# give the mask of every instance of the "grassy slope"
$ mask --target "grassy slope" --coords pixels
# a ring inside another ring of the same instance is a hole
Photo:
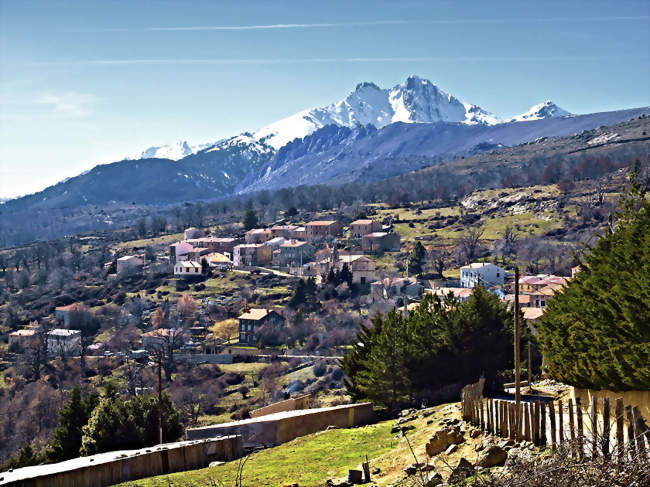
[[[318,485],[329,477],[341,477],[347,473],[347,469],[360,464],[363,455],[367,454],[369,458],[375,458],[389,451],[393,443],[390,431],[392,422],[384,422],[360,428],[331,430],[299,438],[283,445],[256,453],[248,460],[244,474],[245,486],[277,486],[290,482],[298,482],[301,487]],[[220,481],[227,485],[233,485],[239,462],[233,461],[219,467],[207,468],[190,472],[181,472],[167,476],[161,476],[128,483],[121,485],[150,487],[159,486],[179,485],[209,485],[211,480],[216,482]]]

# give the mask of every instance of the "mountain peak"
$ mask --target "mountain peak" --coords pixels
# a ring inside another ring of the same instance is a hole
[[[256,132],[255,137],[278,149],[297,138],[302,138],[327,125],[336,125],[350,127],[370,125],[380,128],[395,122],[416,123],[428,123],[445,122],[469,124],[495,124],[500,122],[498,118],[477,106],[466,103],[443,91],[430,81],[413,74],[402,83],[389,88],[381,88],[371,81],[357,84],[355,90],[342,100],[333,104],[304,111],[274,123]]]
[[[563,109],[550,100],[546,100],[543,102],[532,106],[528,111],[508,120],[508,122],[514,122],[536,120],[570,116],[571,113]]]

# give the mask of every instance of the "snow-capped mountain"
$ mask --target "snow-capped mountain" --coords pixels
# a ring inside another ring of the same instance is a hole
[[[508,120],[508,122],[515,122],[535,120],[569,116],[573,114],[563,109],[548,99],[544,102],[533,106],[526,112]]]
[[[360,83],[345,99],[327,106],[303,111],[274,123],[254,133],[256,138],[277,149],[298,138],[302,138],[327,125],[335,125],[349,127],[371,124],[379,128],[395,122],[415,123],[454,122],[471,125],[476,124],[492,124],[501,123],[498,118],[477,106],[466,103],[443,91],[431,82],[412,75],[403,83],[385,90],[372,83]]]
[[[216,144],[215,142],[211,143],[195,145],[189,145],[187,141],[179,141],[175,143],[161,146],[152,146],[138,154],[126,159],[146,159],[155,158],[168,159],[176,161],[201,150]]]

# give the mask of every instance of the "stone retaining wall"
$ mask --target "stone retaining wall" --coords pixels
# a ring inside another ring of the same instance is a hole
[[[361,403],[348,405],[276,413],[234,422],[190,429],[186,431],[186,439],[197,439],[213,437],[221,435],[241,435],[245,443],[267,446],[275,446],[292,440],[298,437],[324,430],[330,426],[342,428],[347,428],[367,424],[373,421],[374,417],[371,403]]]
[[[250,416],[254,418],[279,412],[291,411],[309,409],[311,394],[307,394],[294,398],[292,398],[274,403],[267,406],[250,411]]]
[[[82,457],[58,463],[17,469],[11,472],[0,473],[0,486],[41,487],[102,487],[137,479],[170,473],[204,468],[212,461],[228,461],[241,457],[243,444],[241,436],[229,436],[197,441],[187,441],[156,446],[139,450],[121,451],[104,453],[87,457]]]

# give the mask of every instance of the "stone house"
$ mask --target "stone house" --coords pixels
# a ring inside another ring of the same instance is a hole
[[[85,311],[89,309],[81,303],[74,303],[69,305],[57,307],[55,309],[55,317],[58,322],[63,324],[65,328],[70,328],[70,317],[72,312],[81,311]]]
[[[276,225],[271,227],[272,237],[281,237],[287,239],[294,238],[294,231],[299,227],[295,225]]]
[[[245,233],[245,242],[248,244],[262,243],[267,241],[273,238],[272,231],[269,229],[257,228],[259,229],[251,229]]]
[[[532,293],[550,285],[555,286],[564,286],[569,282],[569,278],[559,276],[543,274],[532,276],[524,276],[519,278],[519,289],[520,293]]]
[[[406,296],[410,298],[416,299],[422,296],[424,288],[414,277],[404,278],[399,278],[386,278],[371,283],[371,295],[384,299],[392,299],[398,297]]]
[[[271,247],[272,251],[278,250],[279,249],[281,245],[285,243],[287,239],[283,237],[274,237],[269,240],[263,243],[268,246]]]
[[[365,235],[381,231],[382,227],[381,223],[371,219],[358,219],[360,220],[353,221],[350,225],[350,233],[353,238],[359,238]]]
[[[501,267],[491,263],[471,263],[471,264],[461,267],[460,286],[466,288],[472,288],[479,284],[484,286],[497,285],[503,285],[505,281],[505,270]]]
[[[38,337],[36,329],[23,329],[9,333],[8,340],[8,344],[10,349],[16,347],[22,351],[26,351],[30,349],[32,345],[37,341]]]
[[[204,231],[198,228],[194,227],[191,227],[184,230],[184,239],[186,240],[191,239],[195,239],[200,238],[205,236],[205,235]]]
[[[47,337],[48,353],[52,355],[77,355],[81,353],[81,330],[59,329],[54,329],[47,333]]]
[[[347,264],[353,276],[352,283],[364,284],[373,282],[376,278],[376,265],[373,260],[363,255],[340,255],[335,265],[340,273],[345,263]]]
[[[293,265],[299,265],[307,263],[313,258],[315,249],[312,245],[306,242],[295,240],[288,240],[279,247],[279,253],[277,254],[276,261],[277,265],[281,267],[287,267]]]
[[[209,249],[210,252],[226,253],[232,256],[233,249],[235,245],[242,243],[242,239],[230,237],[203,237],[205,238],[191,239],[186,242],[190,244],[195,248]]]
[[[141,270],[143,266],[143,260],[136,256],[129,255],[117,259],[117,274],[127,274],[134,273]]]
[[[243,244],[235,246],[233,253],[233,263],[235,267],[244,266],[262,266],[271,263],[272,259],[272,249],[264,244]]]
[[[321,221],[314,221],[310,222],[305,225],[306,233],[306,239],[309,241],[321,241],[330,239],[341,235],[342,231],[342,226],[340,222],[333,220],[325,220]]]
[[[211,268],[216,268],[220,270],[227,270],[233,268],[233,263],[230,259],[229,256],[222,253],[217,252],[213,252],[204,256],[208,263]]]
[[[395,251],[400,251],[400,236],[396,233],[374,232],[372,233],[366,234],[362,237],[361,242],[362,250],[367,253],[377,253]]]
[[[211,250],[208,248],[196,248],[196,247],[187,254],[187,260],[190,261],[194,261],[201,262],[202,258],[211,253]]]
[[[248,345],[257,345],[258,341],[257,330],[264,325],[269,324],[275,327],[281,327],[285,325],[285,319],[281,314],[274,310],[255,308],[249,308],[238,317],[239,325],[239,342]]]

